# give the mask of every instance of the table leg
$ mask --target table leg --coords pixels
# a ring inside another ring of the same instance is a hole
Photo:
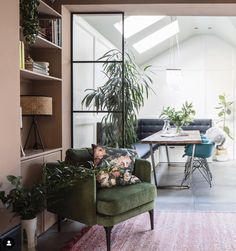
[[[193,168],[193,164],[195,153],[195,146],[197,145],[193,144],[192,154],[191,158],[190,167],[189,182],[189,189],[191,187],[192,179],[192,178],[193,172],[192,174]]]
[[[154,178],[156,189],[158,187],[157,182],[156,172],[155,167],[155,163],[154,154],[152,146],[152,144],[149,144],[150,148],[150,151],[152,164],[154,176]]]
[[[165,146],[166,150],[166,154],[167,158],[168,166],[170,166],[169,154],[168,150],[168,146],[166,144]]]
[[[150,148],[150,151],[152,164],[154,176],[155,185],[157,189],[185,189],[190,187],[187,185],[166,185],[158,186],[157,182],[157,178],[156,174],[155,165],[154,152],[152,146],[152,144],[149,144]]]

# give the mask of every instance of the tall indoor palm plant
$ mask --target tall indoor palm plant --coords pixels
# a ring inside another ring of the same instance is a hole
[[[105,144],[113,146],[122,146],[123,140],[122,127],[124,118],[125,128],[124,126],[125,146],[128,147],[137,140],[136,131],[137,114],[142,106],[144,105],[145,96],[148,97],[150,86],[152,80],[147,72],[150,66],[148,66],[142,69],[136,64],[133,57],[127,52],[124,55],[124,81],[122,84],[122,64],[117,62],[122,60],[122,54],[118,49],[113,49],[104,54],[99,60],[106,61],[103,65],[103,72],[107,79],[104,85],[95,89],[86,89],[87,93],[82,101],[82,105],[89,107],[94,106],[96,110],[110,111],[102,119],[103,130],[106,136],[105,139]],[[124,111],[122,119],[122,117],[119,111]]]

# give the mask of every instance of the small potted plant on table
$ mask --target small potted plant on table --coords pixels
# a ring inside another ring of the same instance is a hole
[[[7,180],[14,186],[7,195],[5,191],[0,191],[0,199],[4,205],[8,208],[10,208],[13,213],[15,213],[15,216],[20,216],[21,220],[22,233],[25,231],[27,238],[28,249],[36,246],[37,240],[36,229],[37,231],[37,217],[36,219],[37,214],[41,212],[45,208],[44,201],[44,197],[45,199],[43,185],[41,184],[36,184],[29,188],[24,187],[22,184],[22,177],[18,176],[8,175]]]
[[[176,112],[175,108],[169,107],[164,108],[160,116],[160,118],[167,119],[175,125],[177,134],[180,133],[182,126],[188,125],[193,119],[194,114],[195,116],[195,111],[193,108],[193,104],[186,101],[182,106],[181,110],[177,110]]]

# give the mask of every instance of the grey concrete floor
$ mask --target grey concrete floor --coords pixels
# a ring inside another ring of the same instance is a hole
[[[215,162],[209,163],[209,165],[213,175],[212,187],[210,189],[209,185],[197,170],[193,173],[192,185],[190,189],[183,189],[179,190],[169,189],[158,189],[156,201],[156,210],[162,210],[167,211],[171,210],[192,211],[219,211],[236,212],[236,161],[229,161],[227,162]],[[42,251],[55,251],[59,250],[74,236],[84,227],[81,223],[65,220],[62,224],[62,229],[60,233],[57,232],[56,226],[51,228],[38,239],[38,243],[37,250]],[[160,185],[167,185],[180,184],[183,177],[184,163],[175,163],[168,167],[166,163],[162,163],[156,168],[158,181]]]
[[[191,210],[214,211],[236,211],[236,161],[230,161],[226,162],[216,162],[208,163],[213,174],[212,187],[210,187],[197,169],[193,175],[191,188],[178,190],[170,189],[159,189],[157,193],[156,206],[156,210]],[[165,185],[180,184],[182,180],[184,167],[183,167],[182,163],[176,163],[169,167],[165,164],[161,164],[157,169],[158,175],[158,180],[160,185]]]

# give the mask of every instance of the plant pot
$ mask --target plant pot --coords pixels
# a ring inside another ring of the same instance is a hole
[[[23,241],[24,239],[24,233],[25,233],[27,241],[27,246],[28,248],[32,248],[36,246],[37,244],[37,219],[35,216],[35,218],[27,220],[21,220],[22,238]]]
[[[215,155],[214,153],[213,159],[216,161],[222,162],[230,160],[229,159],[228,153],[227,149],[223,148],[225,149],[216,149],[215,151]]]

